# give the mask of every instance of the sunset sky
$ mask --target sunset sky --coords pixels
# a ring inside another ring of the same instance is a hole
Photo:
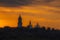
[[[17,20],[18,20],[19,13],[22,17],[23,22],[22,20],[23,24],[23,26],[27,26],[30,20],[31,20],[31,21],[33,25],[33,26],[37,24],[35,23],[39,23],[41,27],[42,26],[46,26],[46,29],[48,27],[58,29],[60,29],[60,0],[0,0],[0,26],[3,27],[7,25],[7,26],[16,27],[18,22]]]

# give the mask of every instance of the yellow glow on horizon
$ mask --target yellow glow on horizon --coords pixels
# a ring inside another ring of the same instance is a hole
[[[0,20],[0,26],[5,26],[8,25],[8,26],[13,26],[14,27],[14,26],[17,26],[18,14],[21,14],[22,15],[22,19],[23,19],[23,24],[25,26],[29,24],[29,22],[31,19],[33,25],[37,23],[39,23],[40,25],[42,25],[42,26],[47,26],[47,27],[49,26],[49,27],[51,26],[51,28],[56,28],[59,29],[60,27],[59,27],[60,26],[59,23],[60,23],[60,19],[59,18],[60,18],[60,14],[59,13],[60,13],[60,9],[59,8],[55,8],[55,7],[49,7],[49,6],[22,6],[22,7],[14,7],[14,8],[13,7],[0,7],[0,18],[1,20]],[[57,28],[56,26],[58,26]],[[59,12],[59,13],[58,13]]]

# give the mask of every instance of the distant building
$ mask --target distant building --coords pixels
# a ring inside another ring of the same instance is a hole
[[[30,29],[32,29],[32,25],[31,21],[30,21],[28,26],[26,26]]]
[[[35,27],[36,28],[40,28],[40,25],[37,23]]]
[[[18,23],[18,28],[22,28],[22,18],[19,14]]]

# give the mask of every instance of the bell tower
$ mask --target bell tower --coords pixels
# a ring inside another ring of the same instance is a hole
[[[22,28],[22,19],[21,15],[19,15],[18,20],[18,28]]]

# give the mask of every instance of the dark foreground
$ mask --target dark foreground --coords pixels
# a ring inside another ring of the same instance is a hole
[[[52,37],[54,38],[50,37],[46,37],[40,36],[36,34],[37,35],[26,34],[16,33],[12,33],[6,32],[1,34],[0,32],[0,40],[60,40],[60,38],[56,38]]]
[[[36,28],[32,29],[24,28],[3,28],[5,29],[0,29],[0,40],[60,40],[60,31],[58,30],[48,30],[50,29],[46,30],[43,28],[44,29]]]
[[[39,36],[41,35],[33,34],[21,33],[16,32],[18,33],[12,32],[14,33],[6,32],[4,33],[0,33],[0,40],[60,40],[60,38],[54,37],[46,37],[43,35]]]

